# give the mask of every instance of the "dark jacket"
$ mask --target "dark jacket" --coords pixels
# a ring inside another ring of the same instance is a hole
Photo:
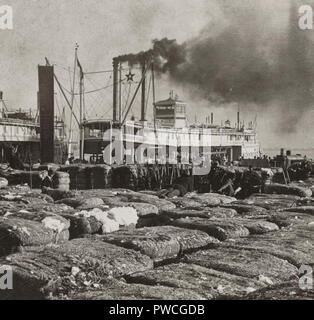
[[[49,176],[50,175],[46,176],[42,181],[41,186],[42,190],[44,187],[47,188],[54,188],[54,176]]]

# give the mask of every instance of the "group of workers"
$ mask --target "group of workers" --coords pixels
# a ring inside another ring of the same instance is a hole
[[[211,170],[207,177],[209,184],[209,192],[215,192],[231,196],[235,196],[238,198],[245,198],[254,193],[258,193],[263,192],[263,188],[269,177],[266,171],[259,174],[257,171],[253,170],[251,166],[246,170],[236,170],[232,167],[221,167],[218,162],[213,162],[212,165]],[[188,192],[194,191],[194,177],[184,173],[180,178],[176,179],[175,183],[167,188],[164,196],[170,197],[183,196]],[[44,193],[48,189],[54,189],[56,186],[56,177],[55,172],[52,168],[47,171],[43,171],[40,176],[42,180],[41,188]]]
[[[303,180],[307,179],[310,175],[312,171],[312,163],[309,161],[305,159],[304,161],[296,162],[291,165],[288,169],[289,177],[292,180]]]
[[[258,193],[263,192],[266,184],[270,182],[272,172],[263,170],[257,171],[250,166],[246,169],[240,168],[236,170],[232,163],[228,165],[226,155],[218,156],[211,157],[211,172],[205,177],[208,182],[209,187],[207,192],[214,192],[236,197],[240,199],[244,199],[254,193]],[[184,173],[181,177],[176,180],[173,184],[169,186],[165,195],[170,197],[183,196],[188,192],[194,191],[194,177]],[[295,162],[291,164],[287,171],[289,175],[289,180],[304,180],[309,176],[312,171],[312,163],[305,158],[304,161]],[[42,180],[41,188],[44,193],[48,189],[55,189],[57,184],[56,181],[56,173],[52,168],[47,171],[43,171],[40,175]],[[15,169],[24,170],[25,166],[20,157],[18,152],[18,148],[11,146],[8,153],[8,161],[11,168]],[[65,164],[70,165],[76,162],[73,154],[69,154]],[[103,162],[103,158],[92,159],[97,163]],[[264,155],[264,159],[269,159]]]
[[[214,162],[208,177],[210,192],[215,192],[223,194],[230,196],[235,196],[242,199],[247,197],[254,193],[258,193],[263,192],[264,187],[269,177],[269,173],[263,171],[259,172],[255,171],[251,166],[245,170],[236,170],[232,167],[220,167],[217,162]]]

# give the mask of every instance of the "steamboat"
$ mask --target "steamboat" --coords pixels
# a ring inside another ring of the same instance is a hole
[[[155,102],[155,86],[154,65],[153,61],[141,61],[139,69],[141,70],[140,79],[137,84],[134,94],[125,112],[123,112],[121,102],[121,78],[122,63],[119,62],[119,58],[114,58],[113,63],[113,110],[112,119],[94,119],[84,120],[82,125],[81,158],[89,154],[91,162],[98,163],[118,164],[127,163],[189,163],[197,161],[201,162],[207,159],[219,158],[229,162],[236,161],[242,158],[252,159],[260,156],[260,145],[257,138],[256,127],[253,121],[247,126],[240,122],[240,111],[237,112],[237,122],[233,127],[229,120],[219,124],[215,124],[213,111],[203,123],[190,123],[187,116],[188,104],[180,99],[171,91],[168,99]],[[134,116],[130,117],[129,114],[137,95],[140,95],[140,117],[137,121]],[[151,93],[152,90],[152,97],[153,119],[147,120],[148,97]],[[133,75],[131,69],[126,76],[128,81],[132,81]],[[197,105],[191,107],[196,109]]]
[[[256,124],[252,121],[246,126],[240,119],[240,111],[237,112],[237,122],[233,126],[229,120],[219,124],[215,123],[213,111],[202,123],[197,122],[191,123],[188,118],[188,108],[196,110],[198,106],[190,106],[171,91],[169,98],[156,102],[154,60],[145,56],[134,63],[128,65],[128,69],[124,68],[125,61],[120,58],[114,58],[111,72],[113,94],[112,107],[112,117],[108,119],[101,117],[95,119],[87,117],[88,106],[85,106],[85,95],[90,92],[85,90],[84,81],[86,74],[78,58],[76,45],[74,66],[73,85],[71,90],[66,90],[54,72],[54,64],[50,64],[46,57],[46,66],[39,66],[38,73],[39,77],[38,110],[36,116],[21,112],[9,113],[0,94],[3,107],[0,119],[0,156],[4,162],[7,157],[7,146],[19,146],[21,155],[24,155],[24,162],[33,162],[40,158],[42,163],[54,162],[63,163],[68,159],[73,157],[73,145],[78,146],[80,162],[84,162],[112,164],[153,164],[157,163],[186,164],[196,164],[207,163],[216,158],[228,163],[242,159],[254,159],[261,155],[259,143],[256,132]],[[69,107],[71,117],[69,121],[65,121],[65,110],[57,119],[55,109],[55,83],[57,84],[65,103]],[[129,88],[134,88],[122,106],[122,84],[127,84]],[[77,66],[79,70],[79,93],[75,93],[75,76]],[[74,110],[75,96],[79,96],[79,117]],[[76,122],[78,129],[78,136],[73,138],[73,128],[72,121]],[[140,108],[140,114],[138,119],[129,111]],[[148,117],[148,106],[152,106],[152,116]],[[65,129],[65,123],[69,125],[69,134]],[[124,70],[129,70],[127,75],[123,76]],[[138,70],[136,75],[132,68]],[[140,80],[134,81],[135,76]],[[69,99],[67,92],[72,95]]]

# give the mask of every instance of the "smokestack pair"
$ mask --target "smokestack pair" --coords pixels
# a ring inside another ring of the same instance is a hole
[[[119,58],[114,58],[113,61],[113,121],[116,122],[118,121],[118,103],[119,73],[119,65],[120,63]],[[145,76],[146,70],[146,62],[145,58],[141,58],[141,68],[143,81],[141,86],[142,90],[141,99],[141,121],[145,121],[146,115],[145,113],[146,109],[146,74]]]

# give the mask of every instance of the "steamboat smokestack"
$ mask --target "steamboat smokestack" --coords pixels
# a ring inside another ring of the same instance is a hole
[[[40,121],[40,143],[41,163],[54,163],[54,70],[53,66],[38,66],[39,84],[39,99]]]
[[[117,121],[118,100],[118,85],[119,61],[117,58],[114,58],[113,61],[113,120],[114,122]]]
[[[146,61],[144,57],[141,62],[142,78],[143,79],[142,83],[142,87],[141,104],[141,121],[145,121],[146,116],[145,113],[146,106],[145,108],[146,102]]]
[[[214,115],[215,114],[211,113],[211,125],[213,125],[214,121]]]
[[[237,115],[237,129],[240,130],[240,113],[238,110]]]

